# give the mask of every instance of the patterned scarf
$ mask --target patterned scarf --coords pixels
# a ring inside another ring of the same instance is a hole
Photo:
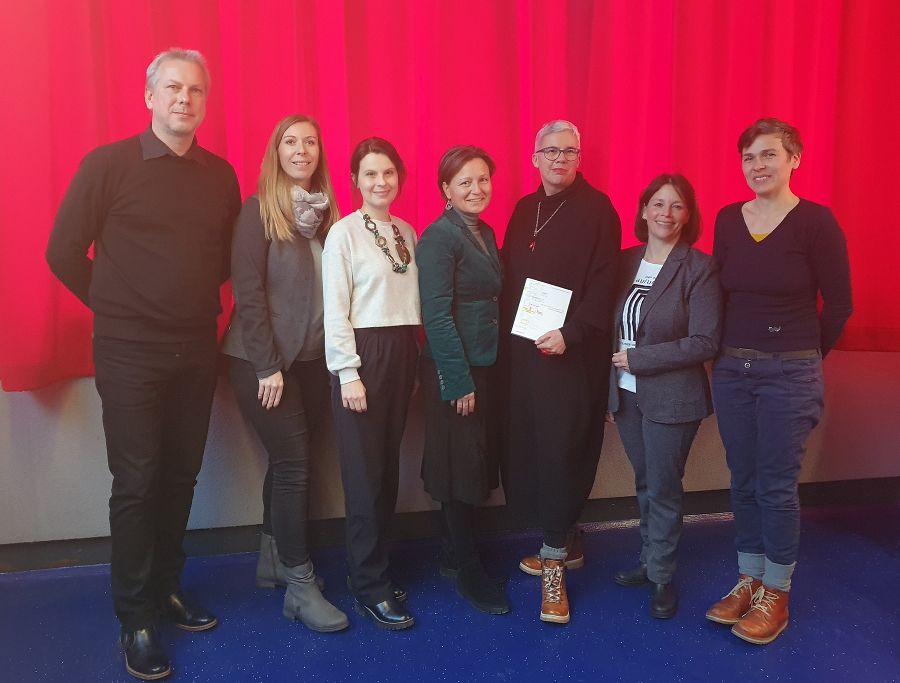
[[[302,235],[308,239],[314,238],[322,222],[325,211],[329,208],[328,199],[324,193],[309,193],[301,187],[295,185],[292,189],[292,199],[295,229]]]

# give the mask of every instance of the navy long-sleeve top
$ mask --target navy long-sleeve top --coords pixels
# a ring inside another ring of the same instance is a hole
[[[827,207],[802,199],[775,229],[759,243],[751,236],[741,210],[742,203],[729,204],[719,212],[716,221],[713,253],[720,266],[720,280],[725,296],[725,311],[722,345],[771,352],[802,350],[820,348],[824,355],[833,347],[852,311],[850,272],[845,237],[833,214]],[[820,294],[822,302],[821,310],[817,307]]]

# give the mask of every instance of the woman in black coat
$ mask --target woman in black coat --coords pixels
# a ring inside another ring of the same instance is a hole
[[[641,550],[639,566],[616,573],[615,581],[621,585],[634,586],[652,582],[651,615],[657,618],[673,617],[677,609],[677,594],[672,580],[682,524],[682,478],[689,451],[702,419],[713,412],[704,362],[712,359],[717,351],[720,331],[720,289],[712,257],[692,247],[700,233],[700,216],[692,186],[682,175],[659,175],[642,191],[635,220],[635,235],[643,244],[625,250],[620,260],[618,296],[614,322],[617,332],[614,343],[617,350],[612,356],[609,409],[635,473],[635,485],[640,511]]]

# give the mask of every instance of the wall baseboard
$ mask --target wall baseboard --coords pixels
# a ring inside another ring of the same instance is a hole
[[[108,537],[0,545],[0,573],[108,563],[110,554],[110,541]],[[900,476],[894,477],[809,483],[799,485],[802,506],[881,504],[900,502]],[[258,549],[260,525],[187,531],[185,549],[189,557],[253,552]],[[395,515],[392,537],[401,541],[437,537],[440,521],[438,511],[420,511]],[[581,519],[583,523],[635,519],[638,515],[637,500],[633,497],[592,499],[587,503]],[[684,514],[710,514],[730,511],[729,490],[686,492],[684,500]],[[479,524],[482,532],[488,534],[521,532],[527,529],[511,513],[505,505],[480,509]],[[309,525],[310,544],[314,547],[341,545],[344,540],[344,518],[313,520]]]

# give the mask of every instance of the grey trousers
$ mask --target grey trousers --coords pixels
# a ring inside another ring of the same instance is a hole
[[[650,421],[642,415],[634,393],[620,389],[620,409],[615,415],[616,424],[627,455],[634,469],[636,494],[640,510],[640,530],[642,542],[640,561],[647,566],[647,574],[650,581],[662,584],[671,582],[677,563],[677,550],[682,528],[682,502],[683,494],[682,479],[687,458],[693,441],[700,425],[700,421],[677,424],[664,424]]]

